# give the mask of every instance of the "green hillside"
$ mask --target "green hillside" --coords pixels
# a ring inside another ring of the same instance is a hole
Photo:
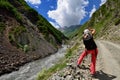
[[[92,16],[90,20],[86,22],[83,26],[79,28],[78,32],[77,32],[73,35],[77,34],[76,35],[78,34],[78,37],[81,38],[82,32],[85,28],[90,27],[95,28],[96,30],[96,38],[98,38],[102,37],[106,39],[108,36],[110,40],[111,39],[115,38],[116,37],[111,35],[115,34],[114,31],[117,31],[119,29],[120,19],[120,1],[118,0],[107,0],[107,2],[98,9]],[[111,31],[113,32],[108,32]]]
[[[72,26],[60,28],[59,30],[66,36],[70,38],[73,38],[71,37],[75,34],[73,33],[76,33],[77,30],[78,32],[78,29],[82,26],[80,25],[72,25]]]

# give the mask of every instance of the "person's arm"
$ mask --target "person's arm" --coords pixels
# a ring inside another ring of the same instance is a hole
[[[93,36],[95,33],[95,29],[90,29],[90,30]]]

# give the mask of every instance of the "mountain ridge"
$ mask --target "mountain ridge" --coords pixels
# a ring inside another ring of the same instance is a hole
[[[69,26],[65,26],[62,28],[57,29],[60,30],[62,33],[63,31],[63,34],[70,38],[73,38],[70,36],[73,36],[76,31],[78,30],[76,29],[78,29],[83,25],[70,25],[72,26],[67,27]]]

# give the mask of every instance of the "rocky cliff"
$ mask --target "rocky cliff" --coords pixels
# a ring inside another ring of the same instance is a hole
[[[66,38],[61,32],[56,29],[44,18],[33,9],[28,6],[24,0],[1,0],[0,3],[0,75],[5,73],[10,72],[14,70],[18,70],[18,67],[26,63],[27,62],[44,57],[56,52],[59,47],[60,47],[62,43]]]

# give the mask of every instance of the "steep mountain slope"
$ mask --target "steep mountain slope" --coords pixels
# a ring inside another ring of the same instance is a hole
[[[92,16],[90,20],[83,25],[83,26],[79,28],[78,32],[74,33],[77,35],[78,33],[78,37],[82,37],[81,36],[83,29],[88,28],[86,27],[91,27],[96,29],[96,38],[100,38],[100,36],[103,40],[104,39],[115,41],[115,40],[118,41],[120,40],[120,32],[119,34],[120,30],[120,4],[119,6],[120,2],[119,0],[107,0],[107,2],[98,9]]]
[[[24,0],[1,0],[0,3],[0,75],[5,73],[8,72],[12,72],[10,71],[19,69],[17,67],[27,62],[32,61],[39,58],[44,57],[51,54],[56,52],[59,47],[60,47],[62,43],[66,38],[61,32],[56,29],[44,18],[40,15],[33,9],[28,6]]]

